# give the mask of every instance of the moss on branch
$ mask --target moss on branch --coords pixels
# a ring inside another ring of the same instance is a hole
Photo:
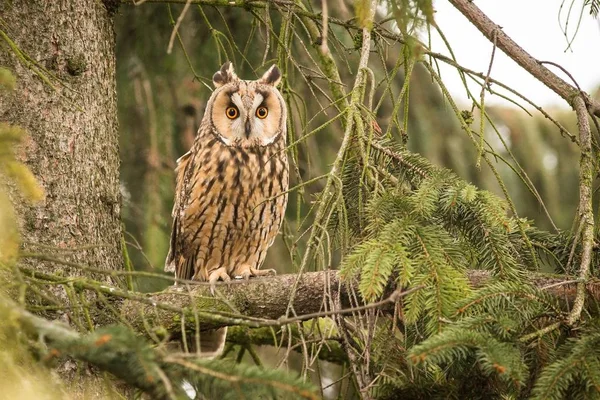
[[[325,302],[330,298],[340,297],[343,310],[351,307],[349,298],[353,291],[358,291],[357,285],[341,282],[337,271],[307,272],[300,276],[294,297],[293,307],[298,318],[285,318],[287,307],[297,275],[283,275],[267,278],[260,278],[217,285],[217,293],[215,298],[211,298],[210,289],[207,285],[188,286],[183,288],[173,288],[161,293],[142,295],[146,300],[142,303],[136,298],[128,299],[123,303],[122,312],[124,318],[128,320],[137,331],[145,332],[148,326],[155,327],[157,332],[167,332],[173,337],[179,337],[183,326],[192,333],[198,325],[201,331],[227,326],[238,325],[253,328],[280,326],[299,321],[309,314],[314,318],[316,313],[323,311]],[[542,274],[531,274],[530,281],[533,285],[571,304],[576,296],[578,279],[570,276]],[[471,286],[480,287],[491,279],[489,271],[472,270],[467,273]],[[589,280],[586,287],[589,296],[600,302],[600,282],[596,280]],[[170,304],[169,309],[160,309],[152,304]],[[391,312],[394,308],[388,305],[381,308],[385,312]],[[390,294],[392,288],[388,288],[386,295]],[[263,339],[261,344],[266,344]]]

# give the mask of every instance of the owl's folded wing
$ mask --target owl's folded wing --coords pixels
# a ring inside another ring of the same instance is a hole
[[[176,268],[176,262],[179,255],[177,251],[177,238],[180,228],[180,215],[185,203],[184,196],[185,198],[185,187],[184,189],[186,167],[191,159],[191,152],[188,152],[177,160],[177,166],[175,170],[176,174],[176,185],[172,215],[173,219],[169,251],[166,259],[164,271],[169,272],[175,272]]]

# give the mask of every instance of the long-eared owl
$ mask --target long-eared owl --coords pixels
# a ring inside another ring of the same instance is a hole
[[[177,278],[211,282],[263,275],[273,273],[273,270],[259,270],[265,258],[267,250],[273,243],[283,221],[287,200],[288,178],[288,165],[286,153],[286,105],[277,87],[281,80],[281,74],[276,65],[272,66],[260,79],[252,81],[241,80],[236,76],[231,63],[227,61],[213,77],[215,89],[207,103],[205,112],[192,148],[178,160],[171,240],[165,270],[174,272]],[[201,352],[207,354],[221,352],[226,332],[222,329],[201,337]]]

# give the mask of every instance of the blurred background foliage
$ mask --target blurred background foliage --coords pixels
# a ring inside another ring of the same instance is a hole
[[[328,105],[326,82],[318,74],[304,37],[297,32],[290,41],[282,27],[286,26],[279,12],[256,12],[240,8],[190,7],[178,30],[171,55],[167,50],[175,21],[184,6],[147,3],[139,7],[123,5],[116,17],[119,118],[121,140],[123,215],[130,255],[137,269],[162,271],[168,243],[176,161],[191,145],[212,87],[211,76],[227,59],[233,61],[237,74],[245,80],[259,77],[272,63],[279,63],[284,71],[283,92],[291,112],[288,143],[297,142],[292,148],[291,187],[321,176],[327,172],[337,153],[343,133],[340,122],[336,121],[315,133],[311,131],[335,117],[338,111]],[[485,107],[491,119],[486,124],[485,138],[496,152],[496,166],[512,197],[520,217],[531,218],[540,229],[570,229],[578,199],[578,147],[561,136],[558,127],[536,111],[526,112],[515,107]],[[410,82],[408,115],[399,112],[397,125],[391,122],[392,108],[385,87],[396,97],[404,84],[403,67],[393,79],[378,81],[374,100],[383,99],[375,117],[383,131],[389,131],[399,141],[407,141],[408,148],[423,155],[437,165],[447,167],[480,188],[502,194],[493,173],[486,165],[476,168],[477,150],[461,128],[455,115],[426,70],[417,64]],[[316,180],[291,193],[284,230],[269,253],[266,264],[282,273],[294,272],[303,244],[301,234],[310,224],[302,221],[325,180]],[[357,37],[338,26],[331,26],[330,47],[338,59],[343,82],[351,82],[358,51]],[[371,66],[377,78],[385,76],[402,62],[405,47],[375,43],[382,55],[372,58]],[[577,133],[575,115],[569,108],[547,111],[570,132]],[[139,290],[159,290],[164,282],[139,281]],[[335,17],[351,17],[347,10],[336,8]],[[283,40],[289,40],[289,54],[285,54],[280,45]],[[475,112],[473,127],[479,127],[478,116]],[[407,122],[407,132],[396,128]],[[514,157],[512,161],[503,141]],[[467,113],[472,106],[463,105]]]

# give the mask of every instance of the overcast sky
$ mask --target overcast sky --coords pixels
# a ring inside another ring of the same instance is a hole
[[[579,29],[571,48],[567,50],[567,41],[561,29],[565,25],[566,17],[570,1],[575,1],[568,29],[570,37],[573,34],[584,0],[566,0],[563,9],[562,22],[559,23],[559,12],[562,0],[479,0],[475,3],[516,42],[538,60],[552,61],[559,64],[572,74],[583,90],[590,92],[600,84],[600,22],[589,15],[589,7],[585,10]],[[493,45],[446,0],[435,0],[434,5],[437,12],[435,18],[452,46],[458,62],[464,66],[479,72],[487,73]],[[498,50],[495,55],[492,71],[492,77],[515,88],[541,106],[559,105],[567,106],[563,100]],[[444,67],[441,76],[456,100],[466,102],[465,90],[455,70],[450,67]],[[432,50],[442,53],[449,54],[439,36],[432,39]],[[511,104],[496,96],[492,97],[486,94],[486,104]],[[566,80],[571,81],[559,69],[549,67],[557,74]],[[471,90],[479,96],[479,86],[473,86]]]

